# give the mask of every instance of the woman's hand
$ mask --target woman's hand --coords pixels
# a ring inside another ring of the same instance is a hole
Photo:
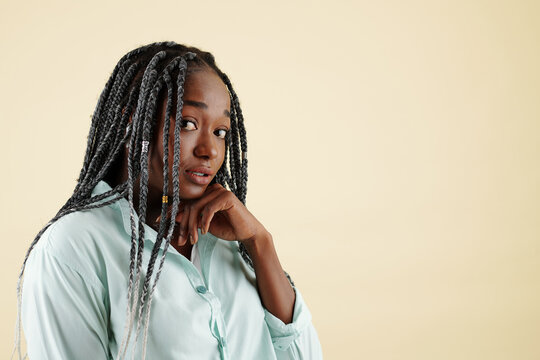
[[[266,234],[266,229],[248,210],[236,196],[234,193],[225,188],[220,184],[216,183],[208,186],[202,197],[194,200],[182,200],[179,210],[175,220],[179,225],[179,231],[178,246],[184,246],[189,239],[193,245],[198,241],[198,234],[197,229],[200,228],[202,234],[209,232],[218,237],[225,240],[237,240],[243,242],[248,242],[262,234]]]
[[[180,226],[178,245],[183,246],[191,236],[192,245],[199,240],[197,229],[201,227],[201,233],[211,232],[215,236],[225,240],[237,240],[243,242],[252,260],[257,280],[257,288],[264,307],[286,324],[292,322],[295,299],[295,293],[285,275],[278,258],[271,235],[264,227],[247,209],[235,195],[217,183],[208,187],[201,197],[195,200],[183,201],[175,220]]]

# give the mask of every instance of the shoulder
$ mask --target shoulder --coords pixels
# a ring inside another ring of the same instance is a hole
[[[42,236],[43,245],[56,254],[63,254],[68,255],[67,251],[78,251],[82,249],[97,245],[102,245],[103,240],[110,234],[122,229],[122,221],[121,214],[111,205],[73,212],[63,216],[50,225]]]
[[[122,230],[122,216],[119,210],[113,204],[97,208],[70,213],[53,222],[44,232],[30,255],[29,261],[36,256],[49,256],[53,258],[60,264],[75,270],[84,276],[94,277],[105,271],[104,256],[115,244],[114,240],[119,241],[117,238]]]

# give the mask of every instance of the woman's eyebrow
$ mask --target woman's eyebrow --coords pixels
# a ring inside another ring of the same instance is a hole
[[[205,109],[205,110],[208,109],[208,105],[206,103],[192,100],[184,100],[184,105],[190,105],[198,108]],[[225,116],[230,118],[230,113],[229,111],[225,109],[223,113]]]
[[[204,109],[208,109],[208,105],[206,103],[192,100],[184,100],[184,104],[186,105],[190,105],[199,108]]]

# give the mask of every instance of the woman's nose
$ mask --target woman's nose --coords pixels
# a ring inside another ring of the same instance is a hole
[[[198,138],[197,143],[194,149],[194,154],[198,157],[203,157],[208,159],[212,159],[216,158],[218,154],[217,142],[213,139],[211,134],[206,134],[202,131],[201,134]]]

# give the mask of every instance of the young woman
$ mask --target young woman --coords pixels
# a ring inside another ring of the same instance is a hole
[[[211,54],[195,48],[168,42],[151,44],[131,51],[120,60],[103,90],[93,116],[84,163],[73,195],[37,236],[29,249],[22,268],[18,286],[19,311],[27,341],[28,353],[31,359],[163,359],[322,359],[320,344],[307,307],[291,279],[282,269],[273,244],[272,236],[245,206],[247,178],[247,140],[239,102],[228,78],[216,65]],[[20,353],[20,327],[16,341]]]

